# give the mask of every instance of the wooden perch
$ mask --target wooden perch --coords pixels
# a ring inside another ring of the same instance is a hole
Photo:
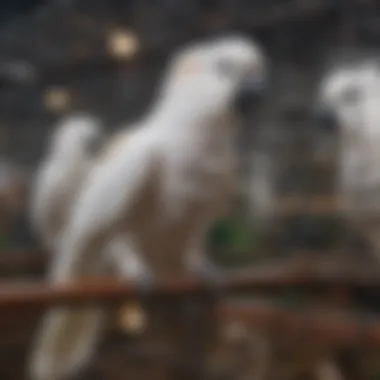
[[[233,274],[226,275],[226,283],[225,290],[236,292],[267,290],[273,290],[285,287],[302,287],[316,288],[332,286],[359,287],[371,287],[380,285],[380,273],[378,269],[357,263],[344,262],[335,260],[307,259],[303,260],[298,258],[297,260],[284,260],[257,266],[250,270]],[[67,303],[80,304],[87,302],[120,302],[127,299],[138,299],[137,289],[131,284],[125,282],[102,278],[84,281],[79,284],[74,284],[63,286],[50,286],[45,282],[0,281],[0,309],[19,309],[32,307],[43,308],[53,304]],[[151,298],[180,298],[185,296],[206,294],[206,286],[197,278],[192,277],[184,278],[175,278],[159,283],[157,291]]]

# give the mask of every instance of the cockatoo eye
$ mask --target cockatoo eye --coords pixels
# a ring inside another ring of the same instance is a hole
[[[342,94],[341,99],[342,103],[346,104],[347,105],[352,105],[358,102],[360,98],[360,93],[358,89],[356,88],[349,88]]]
[[[221,77],[232,79],[238,77],[239,73],[238,67],[235,63],[231,61],[226,59],[222,59],[217,62],[215,66],[216,71],[218,75],[223,76]]]

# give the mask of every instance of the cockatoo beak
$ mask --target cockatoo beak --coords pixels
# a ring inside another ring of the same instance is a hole
[[[236,104],[238,111],[244,114],[248,112],[251,109],[257,106],[257,105],[263,97],[264,93],[268,87],[268,80],[265,74],[256,75],[250,75],[244,78],[240,84],[238,88],[236,100]]]
[[[313,118],[314,120],[321,129],[328,132],[332,132],[336,130],[338,126],[338,121],[335,112],[329,107],[319,105],[314,108],[313,113]]]

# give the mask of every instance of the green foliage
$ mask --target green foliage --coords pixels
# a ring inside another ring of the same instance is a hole
[[[231,216],[230,218],[222,219],[217,222],[211,230],[208,237],[208,245],[213,254],[218,256],[213,258],[227,265],[237,265],[245,263],[252,262],[255,257],[260,244],[260,234],[256,227],[249,221],[240,216]]]

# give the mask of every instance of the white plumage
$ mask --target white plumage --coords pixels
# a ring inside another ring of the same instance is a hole
[[[95,155],[93,148],[101,143],[102,137],[100,126],[96,119],[89,116],[76,115],[67,118],[60,122],[52,134],[47,153],[35,175],[31,199],[31,218],[32,226],[43,244],[50,252],[54,252],[62,229],[65,224],[73,203],[78,192],[93,163]]]
[[[151,111],[132,132],[127,134],[97,162],[81,189],[69,221],[64,231],[49,277],[53,283],[64,283],[100,273],[104,247],[116,237],[122,235],[142,270],[141,285],[146,285],[156,278],[187,272],[184,257],[193,270],[210,272],[211,267],[205,260],[203,247],[204,237],[212,223],[228,208],[235,162],[234,140],[236,127],[233,106],[240,84],[248,77],[261,80],[264,73],[263,54],[256,44],[241,37],[229,37],[217,41],[190,46],[176,55],[166,74],[158,99]],[[45,316],[32,357],[31,372],[33,380],[61,379],[66,375],[80,369],[91,356],[95,344],[82,344],[84,340],[95,342],[101,329],[104,316],[102,310],[93,307],[74,311],[63,308],[52,310]]]
[[[338,185],[344,201],[344,209],[354,214],[378,212],[380,204],[380,172],[379,168],[380,158],[380,114],[379,110],[380,100],[380,73],[376,62],[370,61],[365,61],[360,64],[335,69],[326,75],[322,83],[319,95],[319,103],[326,109],[330,110],[335,116],[339,126],[338,134],[339,138],[339,168]]]
[[[324,78],[319,94],[319,104],[334,116],[338,125],[337,137],[339,142],[338,171],[337,183],[342,209],[356,232],[351,236],[364,238],[370,253],[374,254],[374,258],[378,261],[380,252],[380,148],[380,74],[378,64],[375,60],[363,60],[361,63],[347,67],[338,68],[332,71]],[[354,239],[353,244],[358,241]]]
[[[34,178],[34,185],[32,190],[31,207],[31,214],[32,224],[42,243],[50,253],[55,253],[61,233],[65,227],[76,198],[88,174],[99,158],[108,153],[101,150],[104,143],[103,133],[99,122],[91,116],[77,115],[64,119],[55,129],[49,142],[48,151]],[[127,243],[120,237],[116,237],[107,246],[107,254],[99,268],[101,270],[112,269],[114,273],[120,273],[125,277],[135,278],[142,270],[139,261],[134,258],[132,250],[128,249]],[[93,319],[87,318],[84,324],[81,324],[79,318],[77,328],[81,338],[76,349],[83,352],[89,352],[95,346],[93,324],[97,324],[98,319],[95,312]],[[118,138],[128,134],[127,130],[112,137],[106,149],[115,149]],[[76,330],[72,329],[73,335],[68,335],[68,340],[75,339]]]

